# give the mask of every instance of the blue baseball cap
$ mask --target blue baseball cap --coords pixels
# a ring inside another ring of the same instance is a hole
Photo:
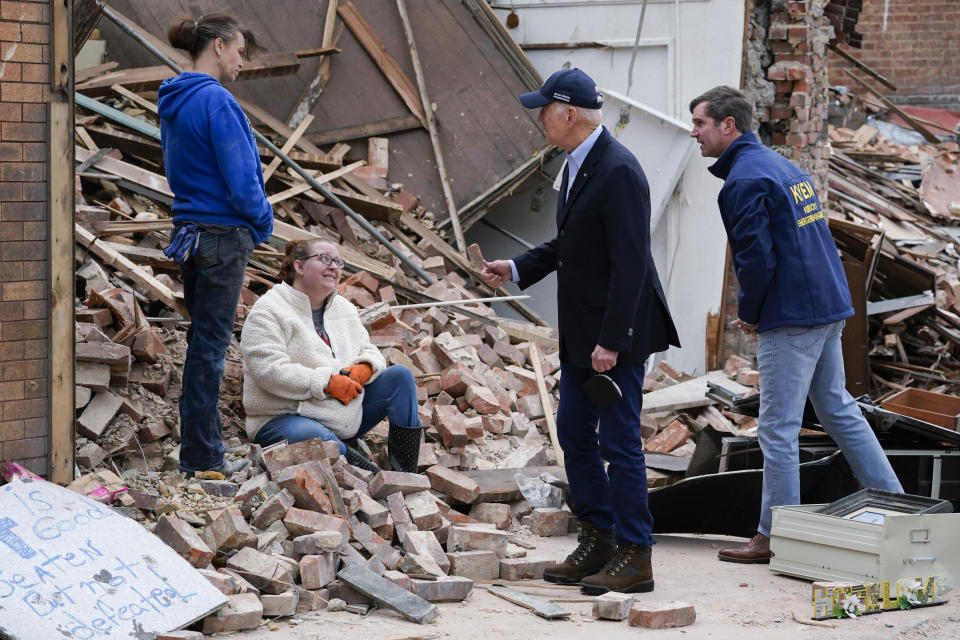
[[[520,102],[527,108],[533,109],[542,107],[554,102],[560,102],[590,109],[600,109],[603,105],[603,98],[595,82],[585,73],[577,68],[560,70],[554,73],[544,82],[542,87],[537,91],[526,93],[519,96]]]

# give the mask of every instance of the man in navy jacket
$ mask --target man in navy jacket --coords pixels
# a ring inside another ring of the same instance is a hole
[[[760,405],[758,436],[764,460],[761,512],[757,535],[745,545],[719,551],[720,560],[748,563],[769,563],[772,506],[800,503],[798,438],[804,406],[808,396],[825,430],[837,442],[862,485],[900,493],[902,488],[873,432],[846,390],[840,338],[845,319],[854,314],[842,264],[818,198],[808,175],[776,152],[762,145],[751,131],[752,105],[741,92],[721,85],[692,100],[692,135],[700,144],[702,156],[718,158],[708,171],[725,181],[718,201],[740,287],[737,319],[731,324],[750,334],[759,334],[757,355],[760,378]]]
[[[579,546],[565,561],[548,566],[544,576],[549,582],[580,584],[585,593],[598,594],[608,591],[641,592],[653,590],[650,548],[654,543],[640,428],[644,363],[650,354],[680,344],[650,251],[650,201],[647,180],[636,158],[600,125],[602,98],[594,82],[578,68],[554,72],[540,90],[519,96],[526,108],[540,108],[539,118],[548,142],[567,151],[567,165],[558,197],[557,234],[553,239],[513,259],[484,263],[483,276],[493,287],[513,279],[524,289],[556,270],[557,278],[561,372],[557,427],[571,493],[571,507],[580,522]],[[582,387],[597,372],[606,374],[618,384],[623,397],[604,409],[591,402]]]

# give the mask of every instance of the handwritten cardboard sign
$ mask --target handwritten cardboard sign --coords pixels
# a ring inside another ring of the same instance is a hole
[[[17,640],[84,639],[148,640],[160,633],[177,629],[211,613],[228,600],[181,557],[137,523],[94,501],[46,481],[16,480],[0,488],[0,635]]]

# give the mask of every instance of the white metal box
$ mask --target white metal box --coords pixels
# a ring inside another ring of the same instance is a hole
[[[886,514],[881,523],[864,522],[815,512],[825,505],[774,506],[771,535],[771,571],[816,580],[862,583],[943,576],[938,582],[943,585],[956,586],[960,577],[960,549],[956,546],[960,537],[960,514],[948,513],[924,514]]]

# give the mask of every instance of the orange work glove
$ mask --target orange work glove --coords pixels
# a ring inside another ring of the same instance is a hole
[[[362,386],[345,375],[335,374],[330,377],[328,385],[325,390],[328,395],[338,400],[345,405],[349,404],[353,400],[362,392]]]
[[[349,376],[349,378],[362,386],[366,384],[373,375],[373,370],[370,364],[363,362],[343,369],[342,372]]]

